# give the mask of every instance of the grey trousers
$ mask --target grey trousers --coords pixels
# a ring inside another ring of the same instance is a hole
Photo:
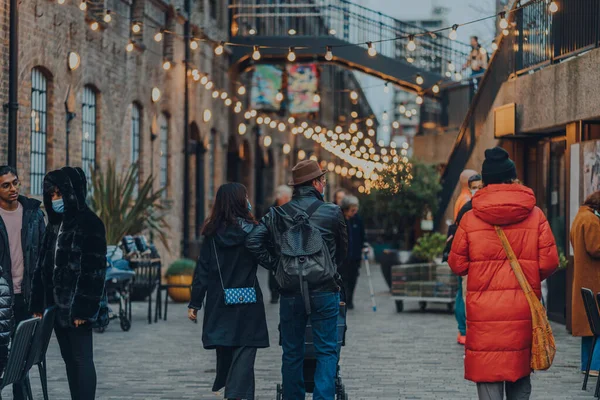
[[[531,386],[530,375],[515,382],[477,383],[478,396],[479,400],[504,400],[504,393],[506,387],[506,396],[507,400],[529,400],[532,390]]]

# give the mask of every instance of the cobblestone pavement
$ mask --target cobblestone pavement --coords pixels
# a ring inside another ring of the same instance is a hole
[[[385,284],[377,266],[373,272],[378,305],[376,313],[370,307],[367,277],[363,270],[358,284],[356,299],[357,309],[349,312],[347,345],[342,351],[341,364],[343,380],[351,399],[476,399],[475,385],[463,379],[463,348],[455,343],[456,325],[453,315],[447,313],[444,306],[432,306],[427,312],[419,312],[416,304],[405,307],[406,311],[398,315],[392,300],[385,291]],[[214,377],[215,352],[203,350],[201,342],[201,323],[194,324],[186,320],[186,305],[169,305],[169,321],[150,325],[145,322],[146,311],[145,304],[135,303],[134,308],[134,320],[131,332],[121,332],[117,323],[111,324],[105,334],[95,334],[95,353],[98,376],[98,399],[221,399],[222,395],[212,393],[211,388]],[[578,371],[579,341],[569,336],[562,325],[554,325],[558,348],[555,364],[549,372],[536,373],[533,379],[534,400],[592,399],[596,378],[591,378],[587,393],[581,391],[582,376]],[[258,352],[256,367],[257,399],[264,400],[275,399],[275,386],[280,380],[280,363],[281,351],[277,343],[278,306],[266,304],[272,347]],[[68,386],[57,343],[53,338],[48,355],[50,399],[69,399]],[[35,399],[41,398],[37,371],[32,376]],[[266,288],[266,272],[261,270],[261,288]],[[12,398],[8,387],[4,392],[5,398]]]

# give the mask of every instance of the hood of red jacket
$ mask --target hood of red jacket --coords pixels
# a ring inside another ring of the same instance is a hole
[[[536,206],[536,199],[533,191],[529,188],[519,184],[496,184],[489,185],[476,193],[472,200],[473,211],[478,218],[492,225],[511,225],[525,220]]]

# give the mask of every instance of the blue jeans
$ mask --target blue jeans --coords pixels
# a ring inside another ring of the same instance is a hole
[[[581,352],[581,370],[585,372],[589,358],[589,352],[591,348],[593,337],[582,337]],[[596,371],[600,370],[600,339],[598,339],[595,346],[592,358],[591,368],[589,369]]]
[[[313,400],[333,400],[335,396],[335,380],[338,360],[337,343],[337,322],[340,298],[339,293],[329,292],[311,292],[310,297],[311,315],[307,316],[303,299],[300,294],[293,296],[282,296],[280,304],[280,330],[283,353],[282,360],[283,390],[285,400],[305,400],[305,390],[303,370],[305,343],[305,331],[309,316],[311,322],[317,362],[314,379],[315,386],[313,394]]]
[[[455,301],[455,317],[458,325],[458,329],[461,335],[466,335],[466,319],[465,304],[463,299],[462,280],[463,278],[459,276],[458,279],[458,290]]]

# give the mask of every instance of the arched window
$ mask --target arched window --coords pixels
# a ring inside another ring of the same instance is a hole
[[[167,198],[168,174],[168,154],[169,122],[168,118],[166,114],[162,113],[159,118],[159,135],[160,145],[159,149],[160,153],[159,166],[159,184],[161,188],[166,188],[162,194],[163,198]]]
[[[88,187],[91,187],[91,172],[96,168],[96,124],[97,120],[96,99],[96,91],[90,86],[86,86],[83,91],[82,108],[82,167],[88,180]]]
[[[141,111],[139,106],[135,102],[132,106],[131,119],[131,156],[130,154],[131,163],[135,163],[139,161],[140,155],[140,139]]]
[[[31,146],[30,159],[31,163],[30,168],[30,192],[34,195],[42,195],[43,179],[46,172],[46,168],[47,150],[46,146],[47,138],[47,79],[39,68],[32,69],[31,83],[31,99],[30,132]]]

